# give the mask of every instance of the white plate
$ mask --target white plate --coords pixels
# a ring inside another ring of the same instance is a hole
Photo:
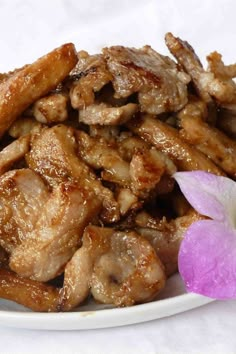
[[[54,330],[76,330],[91,329],[112,327],[140,323],[177,314],[206,304],[214,300],[195,294],[187,294],[184,289],[183,284],[179,275],[175,275],[168,280],[166,288],[164,290],[155,301],[148,303],[126,308],[112,308],[108,306],[98,305],[91,301],[84,305],[78,308],[77,312],[61,313],[34,313],[21,306],[9,301],[0,300],[0,323],[4,326],[31,329]]]

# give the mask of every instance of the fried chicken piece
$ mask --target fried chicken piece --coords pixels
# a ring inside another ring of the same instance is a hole
[[[14,170],[7,172],[0,177],[0,244],[6,251],[10,253],[19,245],[24,241],[27,235],[31,233],[38,218],[47,200],[49,193],[47,188],[40,177],[33,171],[29,169],[23,169],[19,170]]]
[[[108,48],[104,48],[103,53],[107,62],[108,69],[112,73],[113,77],[112,81],[115,92],[115,98],[128,97],[134,93],[138,93],[138,98],[140,105],[141,111],[153,114],[159,114],[163,112],[177,111],[183,107],[187,102],[187,84],[190,80],[188,75],[178,69],[175,63],[169,58],[161,55],[156,52],[149,46],[144,46],[142,49],[128,48],[121,46],[115,46]]]
[[[0,175],[1,175],[5,172],[16,162],[22,159],[29,150],[30,146],[30,135],[24,135],[11,143],[4,148],[4,149],[0,151]]]
[[[76,64],[77,58],[73,44],[65,44],[39,59],[32,64],[24,67],[23,69],[16,72],[5,81],[0,84],[0,136],[2,136],[6,130],[10,127],[14,120],[22,114],[24,110],[37,100],[39,98],[45,95],[51,90],[56,88],[59,83],[66,77]]]
[[[194,117],[188,116],[181,118],[181,125],[183,129],[180,132],[181,137],[186,141],[195,146],[199,150],[209,157],[218,166],[228,174],[236,179],[236,143],[222,132],[216,128],[211,126],[199,119]]]
[[[154,145],[156,148],[164,153],[172,160],[179,170],[202,170],[210,172],[219,175],[224,175],[221,169],[216,166],[212,161],[194,147],[184,142],[181,138],[177,130],[167,124],[148,115],[143,115],[140,121],[132,122],[128,125],[130,129],[149,143]]]
[[[161,260],[165,267],[165,271],[167,276],[168,277],[177,272],[178,268],[178,255],[180,244],[187,229],[192,223],[203,218],[200,215],[193,211],[190,211],[187,215],[173,219],[169,222],[164,218],[161,220],[156,220],[152,217],[140,218],[139,214],[136,218],[136,231],[148,240],[154,248],[158,256]]]
[[[100,212],[101,203],[94,193],[74,183],[66,182],[56,186],[44,206],[32,231],[18,247],[14,248],[10,258],[10,268],[19,275],[30,278],[34,280],[45,282],[54,278],[61,273],[65,265],[72,256],[80,244],[84,228]]]
[[[123,124],[130,120],[138,110],[138,105],[133,103],[129,103],[123,106],[119,107],[113,107],[107,104],[102,102],[103,103],[92,104],[79,111],[79,121],[88,125],[92,124],[93,125],[97,124],[102,125],[116,125]]]
[[[71,180],[78,180],[80,184],[93,191],[103,203],[103,209],[101,213],[101,217],[108,222],[113,222],[118,220],[120,216],[118,203],[116,202],[112,193],[109,189],[104,187],[93,172],[79,157],[77,153],[77,144],[75,138],[73,129],[64,125],[58,125],[51,128],[46,128],[38,135],[36,134],[32,140],[31,146],[31,150],[26,157],[29,167],[41,175],[52,187],[64,181]]]
[[[59,289],[53,287],[47,284],[45,284],[21,277],[13,272],[4,269],[0,269],[0,298],[2,298],[13,301],[26,307],[34,311],[41,312],[53,312],[57,310],[56,308],[59,294]]]
[[[39,99],[34,103],[32,108],[32,112],[36,120],[41,123],[46,123],[48,124],[53,123],[57,123],[65,121],[68,117],[68,111],[67,107],[69,98],[66,94],[60,93],[52,93],[47,96]]]
[[[92,226],[88,226],[85,231],[83,237],[83,245],[74,255],[66,267],[65,272],[64,284],[59,304],[60,310],[69,310],[83,301],[88,295],[90,290],[95,300],[102,303],[109,304],[113,304],[117,306],[128,306],[143,302],[147,302],[154,298],[157,294],[165,285],[165,276],[162,264],[156,254],[149,242],[134,232],[122,232],[111,229]]]
[[[81,50],[78,54],[78,63],[71,73],[71,79],[74,80],[70,88],[70,98],[72,107],[76,109],[82,109],[94,103],[95,97],[94,93],[100,91],[102,87],[111,81],[112,77],[110,73],[107,68],[106,63],[102,55],[94,55],[90,56],[87,52]]]

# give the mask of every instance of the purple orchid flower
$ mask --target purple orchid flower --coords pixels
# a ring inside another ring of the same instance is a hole
[[[216,299],[229,299],[236,298],[236,183],[231,179],[202,171],[195,171],[191,172],[177,172],[173,176],[179,185],[182,192],[194,209],[202,215],[211,218],[195,222],[190,226],[186,232],[180,247],[178,262],[179,266],[179,271],[188,291],[204,295]]]

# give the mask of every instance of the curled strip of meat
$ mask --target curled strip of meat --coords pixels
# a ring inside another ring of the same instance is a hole
[[[161,260],[165,267],[165,271],[167,276],[168,277],[177,272],[178,268],[178,255],[180,244],[187,229],[192,223],[203,218],[193,210],[186,215],[174,219],[169,222],[164,218],[161,220],[156,220],[150,217],[143,220],[138,215],[136,218],[136,231],[148,240],[154,248],[158,256]]]
[[[212,102],[212,98],[206,90],[205,88],[204,79],[208,76],[212,77],[212,73],[207,73],[205,72],[199,59],[193,49],[188,42],[184,41],[179,38],[173,36],[170,32],[165,35],[165,40],[166,44],[172,55],[176,58],[178,62],[185,70],[191,77],[200,96],[206,103]]]
[[[86,107],[79,112],[79,121],[87,124],[114,125],[123,124],[130,120],[138,110],[138,105],[133,103],[129,103],[123,106],[119,107],[112,107],[104,103],[99,103],[95,104],[91,104],[90,106]]]
[[[9,79],[0,83],[0,137],[7,130],[14,121],[24,110],[38,99],[48,93],[50,90],[55,89],[58,84],[66,77],[75,65],[77,61],[74,45],[72,44],[65,44],[42,57],[32,64],[27,66],[13,74]]]
[[[104,48],[103,52],[106,59],[109,70],[113,76],[112,82],[116,93],[115,97],[126,97],[137,92],[140,105],[141,111],[153,114],[159,114],[163,112],[176,111],[182,108],[187,102],[187,84],[190,78],[184,72],[180,72],[175,64],[170,58],[162,56],[153,50],[150,46],[146,46],[140,49],[122,47],[121,45],[108,48]]]
[[[49,193],[47,188],[40,177],[33,171],[29,169],[22,169],[20,170],[14,170],[7,172],[2,176],[0,178],[0,244],[6,251],[10,253],[19,245],[24,241],[27,236],[27,233],[31,233],[38,218],[38,217],[48,198]]]
[[[30,146],[30,135],[25,135],[12,142],[11,144],[7,145],[4,149],[0,151],[0,175],[1,175],[9,169],[13,164],[14,163],[22,159],[29,150]]]
[[[208,60],[211,68],[215,71],[213,72],[206,72],[203,68],[192,48],[187,42],[175,37],[170,32],[165,36],[167,46],[172,54],[173,54],[186,71],[191,76],[196,87],[200,95],[205,102],[211,102],[211,95],[220,103],[224,105],[236,103],[236,83],[229,77],[230,71],[233,75],[235,70],[232,66],[231,69],[223,68],[223,63],[220,56],[215,52],[208,56]]]
[[[90,56],[87,52],[83,51],[78,53],[78,63],[71,73],[71,78],[75,79],[72,84],[70,88],[70,98],[72,107],[76,109],[81,109],[94,103],[95,97],[94,92],[98,92],[102,87],[111,81],[112,77],[106,66],[106,63],[102,55],[94,55]]]
[[[202,170],[210,172],[219,175],[224,175],[221,169],[216,166],[212,161],[199,151],[182,140],[177,130],[165,123],[148,115],[143,115],[140,121],[136,122],[132,122],[129,124],[129,128],[145,140],[167,155],[175,164],[180,170]]]
[[[90,289],[95,300],[107,304],[113,304],[117,306],[127,306],[148,301],[154,298],[157,294],[165,285],[165,276],[162,265],[150,243],[135,232],[122,232],[111,229],[92,226],[88,226],[85,231],[83,238],[83,246],[75,253],[70,262],[66,265],[64,284],[60,299],[59,308],[62,310],[68,310],[76,306],[87,297]],[[86,272],[82,271],[86,265]]]
[[[200,61],[193,49],[187,42],[180,39],[181,38],[174,37],[172,33],[167,33],[165,37],[166,44],[168,48],[178,62],[190,76],[198,93],[204,102],[206,102],[208,107],[208,112],[207,119],[210,123],[215,124],[217,114],[215,105],[214,101],[211,96],[215,96],[213,91],[208,89],[211,82],[213,83],[212,87],[215,85],[219,86],[219,83],[214,80],[214,75],[211,73],[204,70]]]
[[[35,311],[42,312],[53,312],[57,310],[56,308],[59,294],[59,289],[53,287],[49,285],[38,282],[25,278],[21,277],[13,272],[4,269],[0,269],[0,298],[2,298],[16,302],[22,305]]]
[[[104,187],[93,172],[79,157],[77,153],[77,146],[73,129],[64,125],[58,125],[51,128],[44,129],[40,134],[36,134],[32,140],[30,153],[26,157],[29,167],[41,175],[52,187],[60,183],[69,179],[78,180],[80,185],[83,185],[90,190],[94,191],[95,195],[103,202],[103,208],[101,213],[101,217],[108,222],[113,222],[118,220],[120,216],[119,211],[119,206],[110,190]]]
[[[13,250],[10,259],[10,268],[20,275],[34,280],[43,281],[47,281],[56,277],[62,270],[64,266],[74,253],[80,244],[84,228],[100,211],[101,203],[98,198],[95,197],[94,193],[83,188],[76,184],[69,182],[64,182],[54,189],[43,209],[36,223],[34,228],[21,244]]]
[[[54,93],[45,97],[38,99],[34,104],[32,108],[32,112],[36,120],[41,123],[57,123],[65,121],[68,117],[68,111],[67,109],[68,99],[67,95],[60,93]]]
[[[186,141],[194,146],[214,161],[216,165],[217,165],[228,174],[235,178],[236,178],[236,143],[216,128],[210,126],[205,122],[204,122],[199,119],[190,116],[181,119],[181,125],[183,129],[180,132],[181,137]]]

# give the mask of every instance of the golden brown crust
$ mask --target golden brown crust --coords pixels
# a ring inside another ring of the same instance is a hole
[[[17,117],[31,104],[57,86],[69,73],[73,68],[77,61],[77,57],[74,46],[73,44],[69,43],[58,48],[37,60],[32,64],[25,67],[9,77],[9,79],[0,84],[0,135],[1,137]]]
[[[53,287],[49,285],[21,277],[10,271],[4,269],[0,269],[0,298],[2,298],[16,302],[35,311],[42,312],[51,312],[56,311],[57,300],[58,298],[59,289]]]

